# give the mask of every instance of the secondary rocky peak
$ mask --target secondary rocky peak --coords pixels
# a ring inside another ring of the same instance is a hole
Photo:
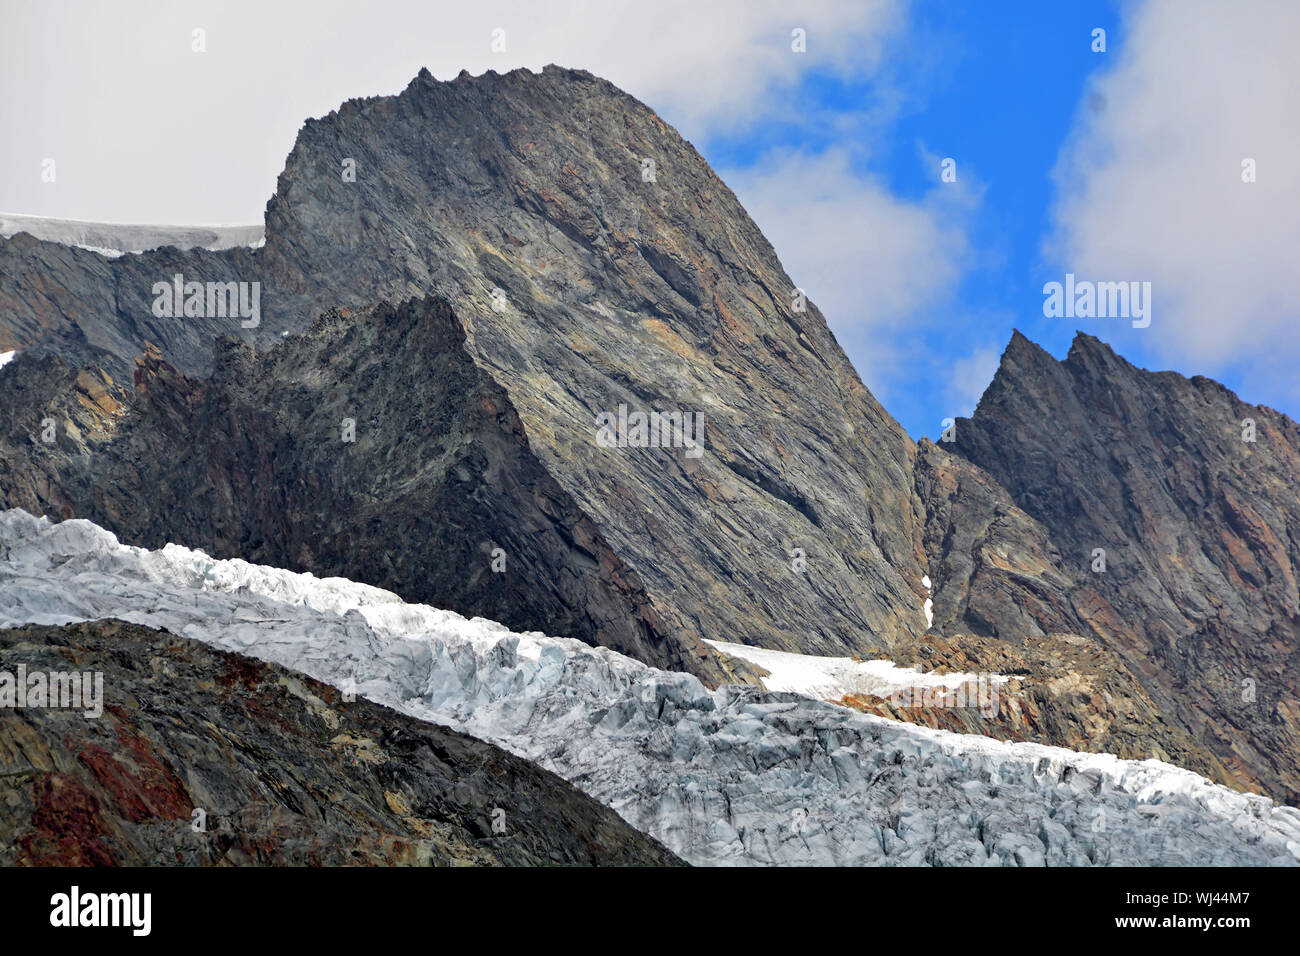
[[[952,449],[994,476],[1019,507],[1046,529],[1074,583],[1072,603],[1098,639],[1124,656],[1157,701],[1194,735],[1203,738],[1235,777],[1291,799],[1300,791],[1296,757],[1300,752],[1300,726],[1289,714],[1296,687],[1295,649],[1299,635],[1300,507],[1294,485],[1300,470],[1300,429],[1283,415],[1246,404],[1222,386],[1207,387],[1174,373],[1139,370],[1092,336],[1078,335],[1065,362],[1019,361],[1032,351],[1018,345],[1016,361],[1006,361],[971,419],[959,421]],[[1083,599],[1085,587],[1098,597]]]
[[[1058,363],[1049,353],[1018,330],[1014,330],[1004,350],[993,378],[981,399],[981,404],[990,393],[995,396],[1003,390],[1009,388],[1018,389],[1031,388],[1059,373]]]
[[[1104,355],[1114,357],[1119,357],[1110,346],[1095,336],[1077,329],[1069,350],[1071,354],[1077,353],[1081,355],[1092,356],[1099,356]]]
[[[1018,329],[1013,329],[1012,335],[1004,352],[1004,358],[1008,354],[1045,352],[1044,350],[1026,336]]]
[[[1080,331],[1075,334],[1066,357],[1060,365],[1077,377],[1089,377],[1107,379],[1116,383],[1133,380],[1134,373],[1142,371],[1116,352],[1110,345],[1091,335]]]

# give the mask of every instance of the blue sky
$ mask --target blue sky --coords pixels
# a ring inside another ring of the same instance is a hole
[[[881,75],[849,79],[812,67],[801,80],[797,96],[803,118],[710,138],[701,149],[727,179],[759,162],[770,150],[786,148],[814,152],[852,145],[859,153],[854,170],[875,177],[900,199],[919,202],[934,190],[939,174],[938,158],[956,158],[958,182],[971,181],[981,191],[977,211],[969,217],[967,235],[974,252],[972,265],[933,314],[918,319],[925,334],[910,358],[877,370],[870,357],[872,338],[840,327],[840,340],[873,389],[912,436],[937,436],[944,417],[969,414],[973,407],[959,407],[943,378],[954,363],[980,350],[986,362],[970,372],[987,381],[1014,327],[1062,358],[1075,331],[1072,322],[1042,316],[1042,283],[1060,276],[1047,267],[1040,252],[1056,193],[1051,176],[1078,109],[1094,108],[1086,96],[1086,79],[1122,51],[1113,4],[1024,2],[964,5],[923,1],[910,8],[905,35],[892,47]],[[846,138],[846,119],[877,110],[882,85],[898,103],[885,123],[866,121]],[[1090,50],[1093,28],[1107,30],[1107,53]],[[832,329],[841,325],[836,314],[825,308]],[[787,260],[795,244],[776,249]]]

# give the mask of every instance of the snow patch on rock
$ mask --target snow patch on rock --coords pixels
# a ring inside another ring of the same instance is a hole
[[[722,653],[754,663],[771,673],[762,679],[765,690],[801,694],[818,700],[837,701],[848,695],[886,697],[906,688],[953,688],[982,679],[1000,685],[1010,679],[1000,675],[980,675],[973,673],[925,673],[913,668],[899,667],[889,660],[858,661],[848,657],[824,657],[772,650],[744,645],[705,640]]]

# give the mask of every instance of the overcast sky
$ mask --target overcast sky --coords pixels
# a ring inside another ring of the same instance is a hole
[[[1300,60],[1290,48],[1300,34],[1300,4],[1285,0],[955,4],[913,0],[825,2],[454,3],[426,2],[4,2],[0,2],[0,211],[93,220],[187,224],[257,222],[303,119],[328,113],[347,98],[399,92],[424,65],[440,78],[554,62],[603,75],[651,105],[698,147],[751,210],[797,283],[820,305],[869,386],[912,434],[938,435],[941,418],[970,413],[1015,326],[1061,357],[1076,327],[1098,335],[1138,364],[1218,377],[1246,398],[1300,413],[1300,180],[1294,162],[1300,147]],[[1120,320],[1044,317],[1042,285],[1069,271],[1083,278],[1153,282],[1153,322],[1144,330]],[[944,158],[956,159],[957,182],[940,181]],[[806,30],[807,53],[790,49],[794,28]],[[1246,158],[1255,160],[1256,182],[1241,181]],[[1106,51],[1094,51],[1096,28],[1106,29]],[[47,159],[54,159],[55,182],[41,180]],[[491,49],[496,29],[504,30],[505,51]]]

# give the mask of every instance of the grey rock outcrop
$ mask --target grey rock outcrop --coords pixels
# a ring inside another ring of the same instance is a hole
[[[697,152],[644,105],[588,73],[550,68],[438,82],[423,71],[400,96],[354,101],[304,127],[267,210],[265,248],[219,252],[168,249],[110,260],[19,236],[2,247],[5,318],[0,347],[53,348],[74,366],[91,359],[119,383],[149,344],[186,376],[207,374],[209,339],[221,331],[263,347],[333,306],[358,310],[435,293],[447,300],[463,328],[466,354],[505,392],[538,465],[604,539],[662,637],[683,650],[674,656],[641,655],[650,662],[683,666],[714,682],[725,667],[699,648],[704,637],[817,653],[877,652],[925,631],[921,525],[910,488],[914,444],[865,389],[812,303],[803,310],[769,243]],[[149,289],[178,271],[188,279],[261,282],[262,323],[245,331],[235,319],[156,319],[150,312]],[[705,448],[698,458],[684,448],[600,447],[596,416],[620,409],[701,415]],[[452,591],[405,595],[492,615],[492,593],[469,605]],[[129,540],[134,526],[99,511],[97,517]],[[361,579],[402,591],[401,580],[382,572]],[[339,167],[344,158],[356,160],[356,182],[345,182]],[[794,553],[802,551],[814,573],[794,571]],[[655,161],[653,182],[643,177],[643,159]],[[163,514],[161,524],[180,529],[181,519]],[[540,612],[531,626],[558,626]]]

